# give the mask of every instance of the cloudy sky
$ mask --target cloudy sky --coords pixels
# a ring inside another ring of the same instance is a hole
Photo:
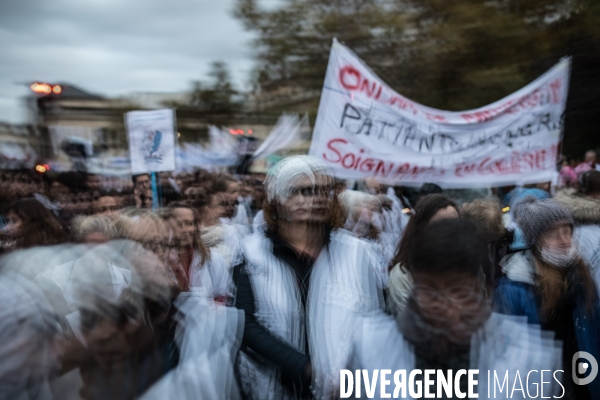
[[[91,92],[109,96],[116,96],[134,92],[174,92],[183,91],[191,87],[191,81],[207,79],[208,65],[214,60],[223,60],[229,64],[237,89],[247,89],[252,64],[251,34],[245,31],[241,23],[232,17],[233,0],[0,0],[0,121],[26,122],[26,114],[22,98],[29,93],[28,84],[33,81],[68,82]],[[276,0],[265,0],[268,7]]]

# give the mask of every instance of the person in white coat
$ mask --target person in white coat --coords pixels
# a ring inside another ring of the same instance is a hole
[[[440,194],[431,194],[421,198],[416,205],[414,214],[410,219],[407,224],[397,248],[396,253],[390,265],[389,284],[387,291],[388,297],[388,305],[389,311],[393,314],[399,313],[405,307],[413,285],[412,277],[408,267],[411,252],[414,246],[414,237],[419,230],[431,223],[441,219],[451,218],[458,218],[459,214],[457,205],[449,198]]]
[[[191,289],[203,290],[208,297],[225,302],[232,296],[231,287],[231,276],[223,258],[218,252],[211,252],[203,242],[201,237],[199,216],[197,210],[185,203],[171,203],[163,212],[163,218],[170,223],[173,234],[176,252],[170,262],[174,277],[182,291],[187,291]]]
[[[485,252],[485,246],[472,224],[461,219],[446,219],[429,224],[416,233],[408,265],[414,282],[406,307],[394,318],[379,312],[365,315],[355,333],[352,363],[347,367],[353,371],[359,369],[366,370],[371,378],[375,371],[390,370],[387,393],[391,394],[395,388],[393,372],[405,369],[404,387],[399,393],[402,398],[441,398],[448,399],[465,398],[470,391],[480,398],[532,398],[543,389],[545,396],[560,396],[564,392],[558,382],[547,373],[545,379],[539,374],[539,370],[550,370],[554,373],[561,369],[561,344],[548,332],[542,331],[539,325],[528,325],[526,318],[517,318],[493,313],[483,287],[479,283],[480,264]],[[359,384],[362,398],[385,398],[385,389],[380,378],[374,385],[365,385],[363,379]],[[494,386],[494,374],[509,382],[502,390]],[[470,385],[467,372],[478,369],[477,385]],[[441,373],[452,381],[449,391],[438,379]],[[340,390],[344,397],[348,397],[347,381]],[[426,371],[434,371],[434,376],[426,376]],[[416,377],[411,384],[409,379],[411,375]],[[357,394],[355,386],[351,398]],[[466,371],[461,377],[458,371]],[[559,379],[564,377],[557,372]]]
[[[353,327],[357,313],[383,308],[382,289],[377,280],[376,267],[377,256],[372,245],[353,236],[343,228],[341,204],[333,190],[333,180],[329,168],[319,160],[308,156],[294,156],[282,160],[270,170],[265,183],[267,202],[264,208],[265,232],[252,234],[243,243],[244,262],[235,268],[234,280],[237,284],[236,306],[245,312],[245,328],[239,360],[239,366],[242,388],[249,399],[288,399],[329,397],[335,393],[340,369],[346,365],[350,356]]]

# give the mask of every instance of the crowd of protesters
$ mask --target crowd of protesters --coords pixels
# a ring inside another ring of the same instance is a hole
[[[0,201],[2,208],[0,277],[0,398],[31,399],[118,399],[149,398],[264,399],[339,398],[341,369],[439,370],[486,369],[514,375],[550,368],[563,371],[546,392],[569,399],[600,399],[600,379],[584,386],[573,383],[573,354],[585,351],[600,360],[600,171],[596,170],[595,152],[586,153],[585,161],[573,168],[566,159],[560,165],[560,179],[555,185],[539,184],[498,190],[484,198],[459,203],[430,183],[417,189],[386,186],[372,179],[349,184],[333,177],[326,164],[307,156],[287,157],[265,175],[236,176],[210,172],[140,174],[129,180],[90,174],[41,174],[29,171],[0,171]],[[467,378],[456,381],[466,391]],[[480,399],[488,392],[480,386]]]

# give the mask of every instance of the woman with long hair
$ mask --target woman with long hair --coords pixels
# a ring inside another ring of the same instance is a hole
[[[231,296],[231,280],[228,268],[222,256],[216,252],[211,252],[201,238],[201,227],[199,213],[194,207],[182,202],[170,203],[162,212],[161,216],[170,224],[173,240],[173,247],[176,252],[175,259],[170,261],[181,291],[187,291],[193,288],[204,289],[207,296],[224,301]]]
[[[32,198],[18,200],[10,204],[4,209],[3,214],[6,221],[6,225],[4,229],[4,234],[10,239],[4,242],[9,244],[4,250],[17,249],[23,249],[36,246],[51,245],[62,243],[67,240],[67,235],[62,228],[60,223],[55,217],[50,210],[46,209],[40,202]]]
[[[228,269],[231,270],[233,266],[237,265],[240,260],[240,239],[239,234],[234,225],[225,223],[220,220],[224,217],[224,210],[228,203],[225,199],[225,194],[212,191],[210,187],[199,187],[191,186],[186,189],[185,196],[185,202],[195,208],[198,213],[197,217],[200,222],[200,229],[202,242],[210,251],[219,253],[224,259]]]
[[[342,228],[343,222],[341,205],[333,189],[333,177],[327,165],[310,156],[293,156],[280,161],[269,171],[265,183],[267,198],[264,208],[265,232],[248,236],[242,245],[244,262],[235,268],[234,279],[237,284],[236,306],[245,312],[245,327],[239,363],[242,387],[249,398],[270,399],[310,398],[313,393],[318,398],[330,396],[339,385],[339,370],[344,368],[349,355],[353,318],[357,312],[373,310],[382,306],[381,289],[374,286],[376,254],[368,242],[358,239]]]
[[[521,205],[516,211],[516,220],[521,229],[529,250],[513,254],[503,264],[503,271],[506,276],[501,279],[494,296],[494,308],[499,312],[512,315],[526,316],[529,324],[541,324],[542,328],[556,332],[556,338],[564,343],[563,351],[564,383],[566,392],[565,398],[594,399],[600,397],[600,380],[587,385],[573,385],[571,378],[573,371],[572,357],[579,351],[584,351],[600,359],[600,309],[598,293],[588,266],[579,255],[577,248],[572,239],[574,221],[569,212],[553,200],[547,199]]]
[[[518,390],[531,396],[538,396],[542,386],[546,397],[560,397],[561,389],[555,379],[540,380],[540,370],[560,369],[560,342],[552,340],[552,336],[518,318],[493,313],[480,280],[481,260],[485,256],[486,246],[476,227],[467,220],[454,218],[436,221],[424,226],[416,232],[408,266],[414,282],[407,304],[403,312],[395,318],[383,313],[366,313],[355,331],[353,363],[347,368],[352,371],[410,371],[401,380],[406,383],[401,396],[394,392],[394,397],[406,398],[406,391],[413,398],[435,398],[454,399],[467,397],[467,391],[473,391],[481,398],[512,398],[511,383],[498,396],[489,394],[496,383],[501,386],[498,380],[483,378],[492,376],[512,382],[519,382]],[[387,381],[374,379],[370,398],[384,398]],[[481,379],[474,387],[471,380],[467,378],[466,370],[478,372]],[[343,397],[361,397],[354,391],[355,396],[342,387]],[[520,378],[528,374],[527,382]]]
[[[482,269],[486,277],[486,287],[489,293],[493,293],[495,282],[501,275],[501,269],[500,262],[507,254],[513,237],[504,225],[503,215],[500,204],[497,200],[489,199],[477,199],[467,203],[462,204],[460,211],[461,218],[471,221],[475,227],[479,236],[484,239],[487,247],[487,256],[483,258]]]
[[[431,222],[448,218],[459,218],[457,205],[452,200],[445,196],[440,194],[431,194],[423,197],[416,205],[414,210],[414,214],[410,219],[407,225],[390,266],[390,277],[388,289],[389,309],[394,315],[400,314],[404,308],[411,292],[413,284],[412,278],[408,269],[410,260],[411,252],[415,244],[414,242],[416,233]]]

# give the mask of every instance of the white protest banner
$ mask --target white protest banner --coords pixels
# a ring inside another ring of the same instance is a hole
[[[175,115],[173,110],[169,109],[160,109],[162,110],[142,111],[133,111],[125,114],[125,122],[128,134],[129,146],[131,162],[131,173],[135,174],[175,170]]]
[[[479,186],[496,186],[551,181],[555,176],[558,147],[562,138],[563,116],[567,98],[571,59],[565,58],[550,70],[530,84],[509,96],[490,105],[474,110],[459,112],[442,111],[418,104],[395,92],[372,72],[353,52],[334,40],[332,47],[310,150],[310,154],[323,160],[332,167],[336,176],[346,179],[375,178],[389,183],[410,184],[433,182],[445,187],[457,188]]]
[[[297,114],[285,114],[284,112],[281,116],[267,138],[263,142],[259,148],[254,152],[253,157],[255,159],[261,159],[273,154],[283,149],[293,147],[303,141],[302,134],[302,129],[308,125],[308,115],[305,115],[301,120]]]
[[[226,156],[229,155],[235,155],[236,147],[237,149],[238,142],[234,136],[229,133],[227,133],[228,129],[220,129],[212,124],[209,128],[209,142],[207,148],[208,151]]]
[[[190,172],[197,168],[202,168],[214,172],[230,166],[234,165],[237,160],[237,156],[235,153],[231,154],[227,154],[217,153],[207,150],[198,143],[184,143],[183,146],[177,146],[176,150],[177,160],[177,170]]]

